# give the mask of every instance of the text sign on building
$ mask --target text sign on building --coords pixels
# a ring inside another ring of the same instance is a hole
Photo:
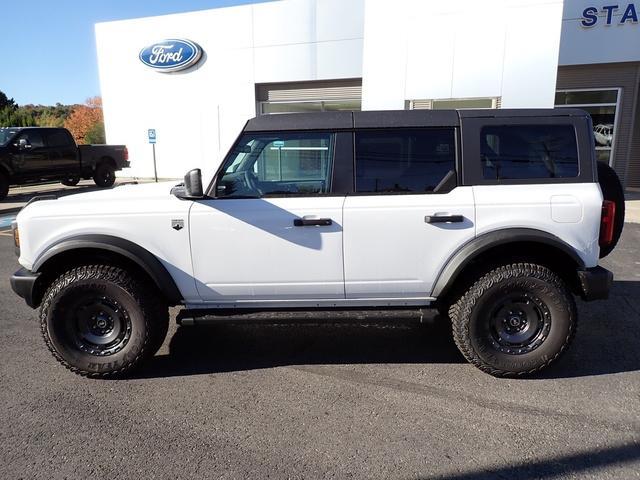
[[[156,142],[156,130],[154,129],[148,129],[148,142],[151,144],[155,144]]]
[[[634,3],[618,4],[605,5],[600,7],[594,6],[590,6],[584,9],[582,13],[581,25],[584,27],[592,27],[599,23],[607,25],[623,25],[629,23],[634,24],[638,24],[638,11]]]
[[[149,67],[162,72],[174,72],[186,69],[196,64],[200,59],[202,55],[202,49],[195,43],[189,40],[181,39],[166,39],[148,46],[142,49],[139,54],[140,61]]]

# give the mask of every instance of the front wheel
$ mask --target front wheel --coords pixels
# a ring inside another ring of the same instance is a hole
[[[79,182],[81,177],[77,176],[71,176],[69,177],[61,180],[61,183],[66,186],[76,186]]]
[[[137,366],[145,359],[153,355],[164,338],[168,321],[168,310],[162,302],[158,303],[153,290],[124,270],[116,267],[100,265],[74,267],[56,279],[45,293],[40,312],[41,330],[46,343],[56,359],[73,372],[85,376],[102,378],[123,375]]]
[[[448,310],[452,323],[454,339],[461,352],[469,362],[485,372],[498,377],[510,377],[530,374],[541,370],[551,364],[566,350],[575,333],[577,314],[575,302],[572,295],[560,277],[546,267],[533,264],[519,263],[500,267],[490,271],[475,282]]]
[[[96,185],[103,188],[111,187],[115,181],[115,168],[111,164],[107,163],[101,163],[96,167],[93,178]]]

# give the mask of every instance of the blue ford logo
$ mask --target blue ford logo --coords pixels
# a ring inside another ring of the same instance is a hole
[[[139,59],[146,65],[154,69],[164,72],[174,72],[188,68],[198,62],[202,54],[201,48],[196,44],[188,40],[180,39],[168,39],[151,45],[142,49],[139,54]]]

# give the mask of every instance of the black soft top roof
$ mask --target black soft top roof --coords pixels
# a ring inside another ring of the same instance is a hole
[[[584,117],[588,115],[584,110],[570,108],[556,108],[554,109],[488,109],[466,110],[400,110],[378,111],[345,111],[264,115],[250,119],[245,126],[245,131],[317,130],[334,129],[411,127],[448,126],[458,126],[463,118],[501,118],[553,116],[560,117],[575,116]]]

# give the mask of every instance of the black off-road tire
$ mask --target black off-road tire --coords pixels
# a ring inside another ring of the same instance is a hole
[[[81,177],[77,176],[71,176],[71,177],[61,180],[61,183],[66,186],[76,186],[79,182]]]
[[[96,168],[93,177],[93,179],[96,185],[102,188],[107,188],[112,186],[115,182],[115,170],[114,166],[107,162],[101,162]]]
[[[494,268],[477,280],[449,309],[455,343],[465,358],[479,369],[496,377],[514,377],[532,374],[545,368],[557,360],[570,344],[576,332],[577,312],[574,298],[562,279],[548,268],[535,264],[518,263]],[[511,321],[527,317],[530,323],[526,328],[519,324],[515,328],[525,328],[519,332],[513,333]],[[531,339],[518,343],[512,343],[504,338],[514,339],[518,335],[532,335]]]
[[[8,175],[2,172],[0,172],[0,200],[3,200],[8,196],[9,188],[10,183]]]
[[[168,309],[165,302],[159,301],[157,291],[121,268],[103,265],[87,265],[73,268],[58,277],[45,292],[40,311],[41,332],[49,349],[57,360],[70,370],[80,375],[96,378],[118,377],[125,375],[154,354],[163,341],[168,327]],[[96,317],[107,324],[102,331],[97,332]],[[110,336],[114,336],[114,340],[106,343]]]
[[[604,258],[612,252],[616,246],[622,233],[624,225],[625,211],[625,203],[624,190],[615,170],[606,164],[601,162],[597,162],[598,170],[598,180],[603,196],[604,200],[614,201],[616,207],[614,221],[614,231],[613,240],[611,244],[600,249],[600,258]]]

